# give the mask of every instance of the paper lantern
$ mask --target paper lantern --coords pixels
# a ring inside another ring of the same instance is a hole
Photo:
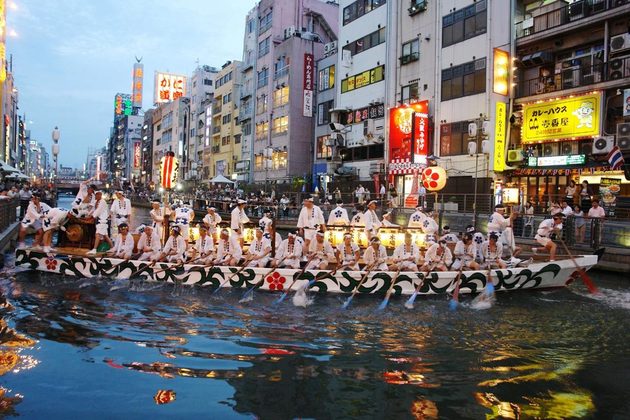
[[[425,168],[422,174],[422,185],[427,189],[425,190],[434,192],[442,190],[446,184],[447,179],[447,175],[445,170],[442,167],[436,166]]]
[[[162,187],[166,189],[170,189],[176,184],[178,176],[179,168],[179,161],[175,156],[174,152],[167,152],[165,156],[160,160],[160,183]]]

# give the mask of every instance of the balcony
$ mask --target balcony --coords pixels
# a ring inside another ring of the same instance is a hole
[[[540,77],[520,82],[517,86],[516,98],[520,98],[547,93],[588,86],[603,82],[616,81],[622,82],[630,77],[630,57],[613,58],[607,63],[603,63],[590,66],[575,66],[562,69],[559,73],[550,75],[549,77]]]
[[[214,126],[212,129],[212,134],[219,134],[221,131],[221,126]]]
[[[213,106],[212,109],[212,113],[213,115],[220,114],[222,110],[222,106],[220,105],[218,106]]]
[[[290,66],[287,65],[287,66],[277,70],[274,74],[274,80],[276,80],[284,77],[288,75]]]
[[[240,92],[240,99],[245,99],[252,96],[253,92],[253,88],[252,90],[251,84],[250,84],[243,86],[243,87]]]
[[[630,1],[626,0],[579,0],[569,4],[558,6],[562,3],[553,3],[532,11],[532,16],[520,22],[516,23],[516,35],[517,39],[526,37],[543,32],[550,29],[557,28],[570,23],[587,19],[591,20],[596,16],[604,12],[610,11],[610,18],[619,14],[612,9],[630,5]],[[601,18],[606,17],[602,14]]]
[[[213,153],[219,153],[220,151],[220,146],[216,145],[214,146],[212,146],[211,151]]]

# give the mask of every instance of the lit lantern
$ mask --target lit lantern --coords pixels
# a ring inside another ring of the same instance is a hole
[[[428,191],[436,192],[442,190],[446,184],[447,179],[447,175],[445,170],[442,167],[436,166],[425,168],[422,174],[422,184],[426,189]]]
[[[169,151],[160,161],[160,182],[161,186],[165,189],[170,189],[176,185],[178,176],[179,168],[179,161],[175,156],[174,152]]]
[[[503,188],[502,193],[502,203],[505,204],[518,204],[519,200],[519,189],[517,188],[510,187],[508,188]]]

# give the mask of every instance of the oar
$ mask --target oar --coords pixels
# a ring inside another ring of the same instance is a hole
[[[489,297],[493,296],[494,294],[495,288],[492,279],[492,267],[491,263],[488,263],[488,270],[486,286],[483,292],[484,293]]]
[[[257,282],[249,289],[245,292],[239,302],[242,302],[250,300],[250,297],[253,298],[253,293],[256,288],[261,286],[264,282],[265,278],[267,277],[277,270],[286,257],[283,257],[278,263],[276,267],[272,268],[271,270],[261,277],[261,279]]]
[[[427,267],[427,270],[423,273],[423,277],[413,293],[407,301],[404,306],[408,309],[413,309],[413,305],[416,298],[425,281],[427,277],[437,264],[439,261],[433,264],[429,264]]]
[[[328,273],[323,273],[324,275],[320,277],[319,275],[317,276],[313,279],[309,281],[307,285],[305,285],[303,289],[307,290],[311,288],[313,284],[327,276],[334,276],[338,270],[340,270],[349,267],[349,266],[355,264],[353,263],[349,264],[341,265],[338,264],[337,266],[332,272]]]
[[[386,308],[391,295],[395,284],[400,272],[402,268],[402,264],[400,264],[400,266],[396,272],[388,289],[386,295],[384,299],[377,309],[379,310],[383,310]]]
[[[598,293],[598,290],[591,279],[587,274],[583,268],[579,266],[577,262],[567,246],[563,239],[559,237],[559,240],[567,253],[576,267],[578,273],[582,279],[583,283],[584,283],[591,293]]]
[[[153,275],[158,274],[162,272],[179,268],[186,264],[190,264],[200,259],[202,257],[198,257],[186,262],[185,260],[180,263],[177,263],[176,265],[159,270],[154,272]]]
[[[213,295],[217,293],[222,288],[234,277],[242,272],[247,266],[250,260],[249,258],[246,258],[241,268],[234,273],[228,278],[222,282],[220,284],[218,288],[213,291]]]
[[[462,273],[464,266],[465,265],[463,260],[462,259],[462,264],[458,272],[455,282],[455,288],[451,299],[449,302],[449,308],[454,311],[457,307],[459,302],[458,301],[458,297],[460,285],[460,281]]]
[[[374,263],[368,267],[366,267],[366,272],[355,289],[353,291],[350,297],[346,300],[342,306],[343,310],[347,308],[354,297],[363,283],[367,278],[372,269],[376,266],[376,262]]]
[[[143,271],[154,266],[157,262],[157,260],[154,260],[149,264],[139,269],[131,274],[130,273],[129,279],[137,275]]]
[[[313,254],[308,260],[303,268],[300,272],[294,279],[287,289],[283,293],[274,303],[277,304],[281,303],[286,297],[290,291],[297,280],[303,275],[311,261],[313,260],[316,254]]]

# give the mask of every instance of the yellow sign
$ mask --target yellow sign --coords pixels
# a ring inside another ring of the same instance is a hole
[[[522,143],[559,139],[591,137],[600,134],[600,115],[601,93],[592,94],[534,104],[524,104],[523,109]]]
[[[506,96],[509,94],[509,53],[505,51],[495,48],[493,54],[494,67],[493,68],[493,92]]]
[[[495,116],[495,132],[494,155],[494,163],[493,170],[496,172],[503,172],[505,169],[505,152],[506,130],[505,124],[506,122],[506,104],[503,102],[497,102]]]

